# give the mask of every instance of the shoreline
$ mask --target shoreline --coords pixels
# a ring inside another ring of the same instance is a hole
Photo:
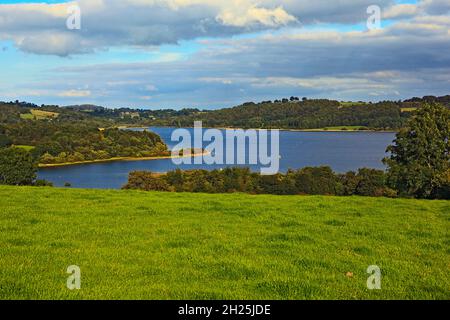
[[[364,132],[371,133],[396,133],[399,131],[393,130],[339,130],[333,129],[335,130],[315,129],[279,129],[280,131],[299,132],[321,132],[328,133],[326,132],[333,133],[366,133]]]
[[[245,129],[241,128],[225,127],[205,127],[203,128],[209,129],[234,130],[258,130],[256,131],[263,130],[276,130],[288,132],[321,132],[328,133],[326,132],[333,133],[341,132],[344,133],[354,133],[356,132],[361,133],[365,132],[372,133],[396,133],[399,131],[395,130],[350,130],[352,129],[347,130],[329,129],[331,130],[319,129],[296,129],[274,128],[251,128]]]
[[[194,157],[198,157],[208,155],[211,153],[207,151],[200,153],[195,153],[191,155],[175,156],[170,155],[166,156],[146,157],[118,157],[106,159],[91,160],[66,163],[46,164],[39,164],[38,167],[40,169],[63,167],[88,164],[102,163],[115,162],[121,162],[144,161],[150,161],[159,160],[176,159]]]
[[[275,128],[251,128],[243,129],[245,128],[222,127],[201,127],[204,129],[232,130],[276,130],[288,132],[307,132],[312,133],[316,132],[331,133],[365,133],[363,132],[372,133],[397,133],[398,130],[352,130],[351,129],[347,130],[329,129],[331,130],[319,129],[297,129]],[[140,126],[136,127],[122,127],[125,129],[141,129],[145,130],[154,127],[159,128],[157,127],[164,128],[173,128],[180,129],[172,126],[159,126],[151,125],[153,126],[145,127]],[[195,127],[190,126],[182,127],[183,128],[187,128],[192,129]]]

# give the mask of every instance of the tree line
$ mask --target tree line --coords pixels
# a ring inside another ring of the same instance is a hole
[[[355,195],[368,196],[395,196],[396,192],[386,185],[386,176],[383,171],[364,168],[356,172],[349,172],[345,174],[335,174],[330,167],[309,167],[298,170],[289,170],[286,174],[264,175],[252,172],[247,168],[234,167],[211,171],[203,170],[193,170],[185,171],[177,170],[162,174],[155,174],[151,172],[139,171],[130,173],[128,183],[122,188],[127,189],[135,189],[147,191],[184,192],[205,193],[230,193],[237,192],[253,194],[298,195],[340,195],[345,196]]]
[[[425,103],[438,103],[448,108],[450,107],[450,95],[441,97],[427,96],[420,98],[416,97],[402,101],[381,101],[376,103],[357,101],[359,102],[342,102],[326,99],[313,99],[294,97],[263,101],[259,103],[247,102],[239,106],[215,110],[201,110],[197,108],[186,108],[181,110],[167,109],[160,110],[123,108],[113,109],[92,105],[78,105],[63,107],[51,105],[43,105],[39,106],[31,103],[15,101],[7,102],[0,102],[0,123],[21,122],[21,117],[34,109],[59,113],[57,121],[95,121],[101,126],[129,124],[147,126],[162,126],[191,127],[194,121],[203,121],[205,126],[212,127],[267,128],[296,129],[318,129],[328,127],[352,126],[375,130],[397,130],[403,127],[415,110]]]
[[[249,103],[233,108],[199,113],[186,116],[174,117],[160,122],[161,124],[177,126],[192,126],[193,121],[203,121],[203,126],[209,127],[267,128],[294,129],[315,129],[338,126],[359,126],[376,130],[395,130],[401,128],[409,117],[411,113],[403,112],[400,104],[393,102],[383,102],[371,104],[363,103],[344,105],[338,101],[328,100],[313,100],[291,101],[286,99],[279,102],[266,101],[261,103]]]

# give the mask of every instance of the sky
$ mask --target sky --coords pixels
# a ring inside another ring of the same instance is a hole
[[[291,96],[335,99],[345,101],[371,101],[407,99],[416,96],[450,94],[450,0],[420,0],[416,1],[372,0],[130,0],[29,1],[0,0],[0,101],[18,100],[42,104],[72,105],[77,104],[95,104],[113,108],[126,107],[150,109],[171,108],[176,109],[187,108],[214,109],[233,106],[249,101],[272,100]],[[368,7],[376,4],[380,9],[380,28],[371,26],[373,10],[368,13]],[[68,22],[80,21],[80,29],[68,29]],[[74,14],[73,8],[79,8],[79,20]]]

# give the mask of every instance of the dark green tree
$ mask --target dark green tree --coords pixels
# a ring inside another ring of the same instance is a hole
[[[32,156],[29,152],[19,148],[12,147],[8,148],[0,149],[0,184],[13,185],[32,185],[36,179],[37,165]]]
[[[0,148],[9,147],[11,146],[13,142],[10,138],[3,134],[0,134]]]
[[[391,186],[398,190],[401,195],[413,196],[419,198],[429,198],[448,197],[448,193],[450,182],[449,150],[450,144],[449,138],[450,130],[450,110],[438,104],[425,104],[407,123],[406,127],[399,132],[393,145],[387,149],[392,155],[384,160],[388,167],[388,180]]]
[[[355,194],[363,196],[384,196],[386,186],[385,182],[386,176],[385,178],[385,173],[381,170],[372,169],[368,168],[363,168],[358,170],[358,173],[356,177],[358,181],[357,186],[356,184]]]

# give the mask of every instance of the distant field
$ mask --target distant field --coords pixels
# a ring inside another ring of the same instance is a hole
[[[354,197],[255,196],[236,194],[217,195],[158,193],[18,187],[0,187],[0,299],[395,299],[450,299],[450,201],[425,201]],[[366,287],[368,265],[378,265],[382,271],[382,290],[369,291]],[[81,269],[81,290],[71,291],[66,288],[66,267],[77,264]]]
[[[401,108],[401,112],[413,112],[417,110],[419,108]]]
[[[362,102],[353,102],[349,101],[351,102],[340,102],[341,107],[346,107],[359,106],[363,106],[367,104],[368,103]]]
[[[20,118],[24,120],[34,120],[34,118],[35,118],[33,114],[29,113],[27,114],[20,114]]]
[[[334,127],[327,127],[322,130],[337,131],[355,131],[368,130],[368,128],[364,126],[338,126]]]
[[[311,129],[301,130],[302,131],[321,131],[319,132],[326,131],[365,131],[369,130],[369,128],[364,126],[336,126],[334,127],[328,127],[315,129]]]
[[[23,150],[29,151],[33,150],[35,148],[34,146],[22,145],[15,145],[16,148],[25,149]]]
[[[32,119],[41,120],[57,118],[59,115],[58,113],[45,111],[40,110],[32,109],[29,114],[22,114],[20,115],[22,119],[29,120],[34,120]]]

